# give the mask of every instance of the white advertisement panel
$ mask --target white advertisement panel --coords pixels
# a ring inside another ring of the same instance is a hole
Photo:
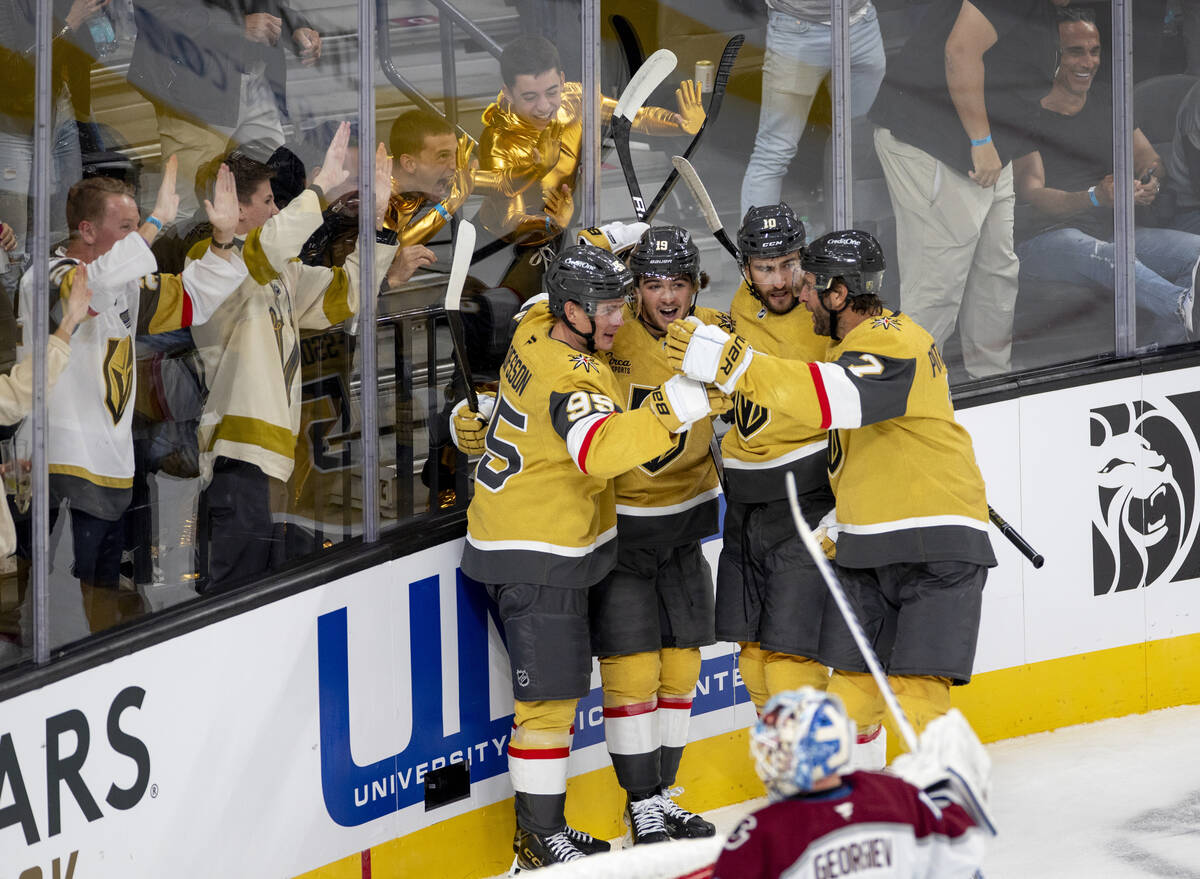
[[[37,867],[45,877],[74,875],[86,879],[141,877],[292,876],[435,822],[511,797],[505,756],[513,709],[508,663],[499,629],[482,588],[457,572],[460,540],[307,592],[159,645],[0,704],[0,879]],[[706,650],[695,706],[694,737],[713,736],[751,723],[752,707],[734,708],[747,700],[728,644]],[[606,766],[598,678],[591,695],[580,703],[571,766],[573,774]],[[429,773],[452,763],[470,764],[470,797],[427,812],[424,783]]]

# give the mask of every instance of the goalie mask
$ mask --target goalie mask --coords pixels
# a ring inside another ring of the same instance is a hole
[[[849,304],[848,300],[837,310],[830,308],[829,293],[835,282],[840,281],[846,286],[848,296],[879,296],[882,287],[886,265],[882,249],[874,237],[868,233],[857,230],[846,230],[829,233],[815,240],[805,251],[802,261],[804,270],[814,276],[813,287],[822,305],[830,314],[830,335],[835,342],[840,341],[837,324],[839,315]]]
[[[750,748],[757,773],[766,786],[771,799],[776,800],[811,791],[822,779],[837,775],[848,766],[855,737],[855,725],[847,716],[839,697],[804,686],[800,690],[779,692],[767,702],[751,734]]]
[[[633,304],[633,275],[619,258],[607,251],[589,244],[568,246],[548,267],[543,283],[551,313],[584,340],[589,351],[594,353],[595,315],[600,303],[622,298],[629,305]],[[590,330],[582,333],[567,320],[565,308],[567,302],[576,302],[588,317]]]

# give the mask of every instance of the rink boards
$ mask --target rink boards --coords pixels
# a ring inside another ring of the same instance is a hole
[[[0,703],[0,876],[112,877],[147,876],[487,876],[503,871],[509,863],[512,817],[504,751],[511,724],[511,692],[503,643],[480,589],[456,570],[462,541],[450,542],[245,613]],[[986,740],[1200,700],[1200,545],[1196,540],[1200,483],[1200,370],[1192,368],[1069,387],[961,410],[960,419],[972,432],[993,505],[1047,557],[1036,572],[994,531],[1000,565],[989,577],[974,683],[954,693]],[[743,733],[753,717],[728,644],[706,650],[689,746],[681,772],[685,805],[705,810],[758,795]],[[569,819],[596,834],[617,836],[621,802],[603,745],[599,692],[595,688],[577,715]],[[426,808],[431,779],[443,783],[448,764],[470,764],[470,791],[464,799]]]

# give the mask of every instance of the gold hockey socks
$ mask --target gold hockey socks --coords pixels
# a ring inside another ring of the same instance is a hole
[[[509,773],[514,790],[518,826],[538,834],[547,835],[560,832],[565,824],[564,810],[571,731],[577,699],[528,702],[515,701],[514,726],[508,748]]]
[[[643,795],[658,791],[660,786],[659,753],[660,738],[657,713],[658,703],[657,696],[661,669],[659,653],[655,651],[619,656],[600,657],[600,666],[603,691],[606,743],[620,786],[632,794]]]
[[[829,683],[829,669],[821,663],[806,657],[774,651],[765,652],[764,662],[765,682],[768,693],[772,695],[788,690],[795,690],[805,686],[810,686],[818,690],[825,690]]]
[[[687,743],[690,718],[695,689],[701,666],[701,656],[699,648],[665,648],[660,651],[661,669],[657,714],[660,738],[660,776],[663,787],[672,787],[675,783],[677,772],[684,748]]]
[[[766,681],[765,664],[766,653],[761,648],[758,642],[738,642],[741,648],[738,663],[739,672],[756,709],[760,714],[769,697]]]

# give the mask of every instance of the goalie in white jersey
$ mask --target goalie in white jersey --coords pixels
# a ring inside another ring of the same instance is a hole
[[[73,336],[71,361],[48,397],[47,455],[50,475],[51,528],[62,500],[69,501],[75,554],[74,574],[80,581],[90,627],[94,632],[142,612],[138,594],[119,591],[123,515],[133,494],[134,460],[131,424],[136,385],[134,338],[138,334],[166,332],[205,323],[247,275],[246,268],[230,251],[238,211],[232,176],[226,167],[219,171],[213,200],[205,204],[218,246],[179,275],[159,273],[149,246],[163,226],[173,221],[179,204],[175,189],[175,160],[167,162],[153,212],[141,223],[130,185],[110,178],[89,178],[75,184],[69,191],[66,210],[70,241],[50,262],[51,326],[60,321],[78,264],[86,264],[92,293],[91,318]],[[18,315],[24,328],[32,328],[33,272],[28,272],[21,281]]]

